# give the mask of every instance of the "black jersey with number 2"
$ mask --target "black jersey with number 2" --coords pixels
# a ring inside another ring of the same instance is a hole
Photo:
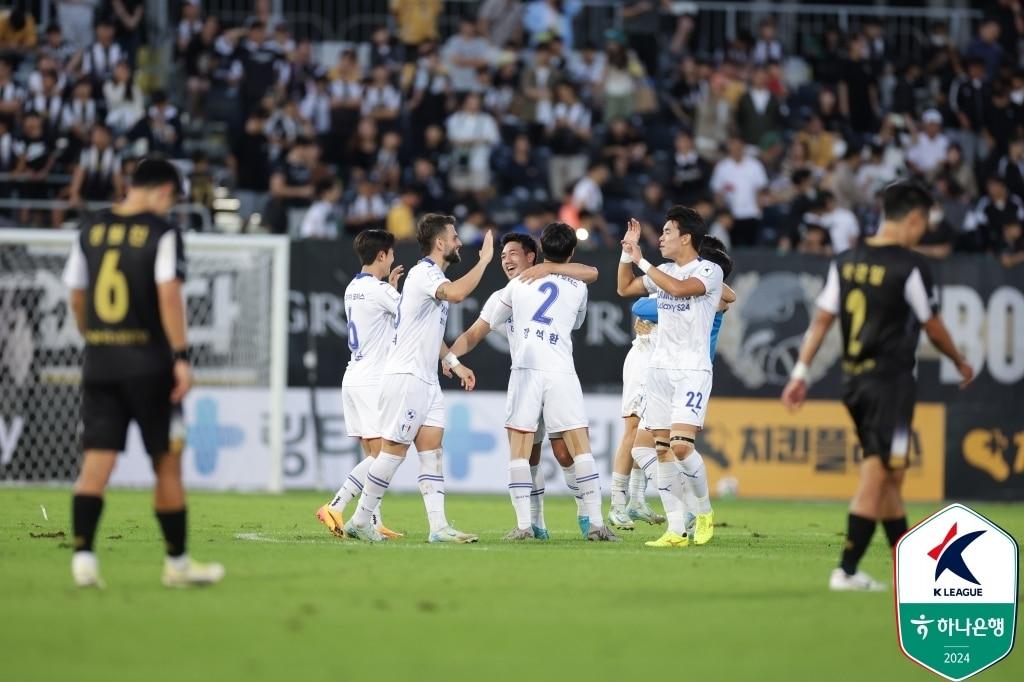
[[[937,298],[927,260],[919,254],[897,245],[875,246],[863,244],[839,254],[830,266],[825,285],[817,301],[818,307],[839,317],[843,344],[843,370],[848,377],[913,371],[916,360],[916,353],[921,325],[938,312]]]
[[[180,231],[168,221],[151,213],[124,215],[106,209],[83,221],[64,274],[64,279],[70,288],[85,290],[87,315],[83,377],[87,381],[112,381],[167,372],[172,364],[171,350],[161,320],[157,288],[158,284],[185,277],[185,255]]]

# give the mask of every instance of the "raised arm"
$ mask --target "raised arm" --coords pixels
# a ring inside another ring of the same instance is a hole
[[[616,292],[622,297],[635,297],[647,295],[648,291],[642,277],[636,277],[634,273],[632,256],[627,250],[627,244],[636,249],[639,242],[642,228],[639,222],[634,218],[628,222],[626,235],[622,242],[623,253],[618,266]]]
[[[674,297],[678,298],[703,296],[707,290],[703,281],[696,277],[690,277],[684,280],[677,279],[652,266],[642,255],[639,245],[623,242],[623,251],[628,253],[633,261],[656,286]],[[624,265],[620,262],[620,274]]]
[[[461,302],[473,292],[479,284],[486,268],[493,256],[493,235],[489,230],[485,236],[483,245],[480,251],[478,262],[470,271],[454,282],[444,282],[436,290],[436,298],[455,303]]]

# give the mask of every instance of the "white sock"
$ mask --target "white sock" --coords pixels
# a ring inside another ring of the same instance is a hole
[[[641,508],[646,506],[645,494],[647,483],[647,478],[642,469],[635,468],[630,472],[629,483],[629,506],[636,508]]]
[[[542,529],[546,528],[544,517],[544,504],[545,482],[543,472],[539,465],[530,467],[532,483],[532,489],[530,499],[530,512],[532,525]]]
[[[702,456],[695,450],[680,462],[680,467],[684,475],[688,477],[688,482],[693,488],[693,492],[696,498],[697,506],[697,513],[704,514],[712,511],[709,495],[706,471]]]
[[[589,518],[591,527],[600,527],[604,526],[601,508],[602,504],[600,482],[595,461],[591,453],[584,453],[575,457],[574,462],[576,470],[576,482],[581,495],[586,513]]]
[[[682,496],[684,516],[697,515],[699,506],[692,483],[692,479],[682,474],[680,462],[680,469],[682,488]]]
[[[567,487],[574,496],[577,504],[577,516],[586,516],[583,500],[576,481],[575,464],[562,468],[564,479]]]
[[[665,510],[668,523],[668,530],[681,535],[685,533],[685,522],[682,498],[682,486],[679,471],[675,462],[658,462],[658,489]]]
[[[349,502],[360,494],[364,487],[366,473],[375,459],[371,457],[365,457],[351,470],[346,479],[336,493],[333,500],[329,503],[329,507],[333,510],[343,513]]]
[[[443,475],[442,456],[442,449],[419,451],[420,465],[420,472],[418,478],[419,486],[425,507],[431,532],[435,532],[445,528],[449,525],[445,513],[445,484]]]
[[[366,473],[364,488],[352,520],[355,525],[366,525],[372,521],[372,515],[378,507],[396,471],[405,458],[381,452],[372,462]]]
[[[511,459],[509,466],[509,477],[508,490],[516,516],[517,528],[524,529],[531,527],[530,503],[533,484],[531,480],[529,462],[524,459]]]
[[[656,476],[658,460],[656,450],[650,447],[633,447],[631,453],[634,461],[646,477],[648,482],[654,483],[656,486],[657,481],[653,480]]]
[[[627,491],[629,483],[629,476],[613,472],[611,486],[611,504],[613,509],[620,509],[625,507],[627,503]]]

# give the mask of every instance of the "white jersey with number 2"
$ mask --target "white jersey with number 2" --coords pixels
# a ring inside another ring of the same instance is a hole
[[[588,295],[586,285],[578,280],[559,275],[550,275],[528,284],[515,278],[502,290],[499,300],[503,306],[498,306],[490,323],[492,330],[504,324],[511,318],[509,330],[512,367],[516,369],[534,369],[552,372],[575,372],[573,358],[571,332],[580,327],[585,319]]]
[[[393,346],[384,367],[384,374],[410,374],[428,383],[437,384],[439,354],[448,314],[448,302],[436,298],[437,289],[444,283],[449,282],[443,271],[429,258],[423,258],[408,272],[398,305],[398,310],[394,323]]]
[[[393,324],[398,308],[399,293],[387,282],[379,280],[367,273],[359,273],[346,288],[344,298],[347,323],[348,344],[351,356],[343,378],[343,386],[379,385],[381,372],[391,349],[394,329]]]

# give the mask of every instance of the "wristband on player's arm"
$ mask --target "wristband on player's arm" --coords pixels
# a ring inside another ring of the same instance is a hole
[[[450,352],[442,359],[449,367],[454,369],[462,364],[454,353]]]
[[[189,354],[187,349],[182,349],[180,350],[174,350],[172,355],[174,362],[183,361],[187,363],[189,362]]]
[[[807,363],[798,361],[791,371],[790,378],[791,380],[802,381],[807,384],[809,384],[809,367]]]
[[[632,258],[629,253],[623,250],[620,256],[620,263],[627,264],[631,262]]]

